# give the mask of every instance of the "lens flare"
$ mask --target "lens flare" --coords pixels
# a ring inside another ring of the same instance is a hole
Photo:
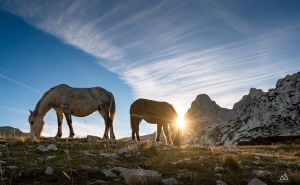
[[[177,122],[177,124],[176,124],[178,128],[183,129],[185,128],[185,123],[184,116],[183,115],[179,115]]]

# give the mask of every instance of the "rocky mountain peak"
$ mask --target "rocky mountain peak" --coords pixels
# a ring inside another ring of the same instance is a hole
[[[251,88],[248,95],[244,95],[240,101],[234,104],[233,109],[235,111],[239,111],[244,107],[250,103],[254,100],[261,96],[263,93],[263,91],[261,89]]]
[[[222,108],[219,106],[206,95],[199,95],[193,103],[187,114],[192,119],[193,125],[193,129],[197,131],[197,128],[201,128],[198,132],[198,142],[205,144],[235,144],[249,142],[262,138],[266,139],[273,138],[279,139],[285,137],[300,137],[300,71],[292,75],[288,75],[284,78],[277,81],[275,89],[271,89],[267,92],[263,92],[261,89],[251,88],[248,95],[243,96],[239,102],[235,103],[232,110]],[[202,127],[203,124],[210,127]]]

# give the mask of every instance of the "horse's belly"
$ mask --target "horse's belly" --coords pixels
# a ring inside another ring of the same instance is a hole
[[[142,118],[147,122],[153,124],[157,124],[157,120],[156,120],[149,118]]]
[[[96,111],[95,109],[81,109],[83,108],[79,109],[76,108],[71,110],[72,115],[80,117],[84,117],[89,115]]]

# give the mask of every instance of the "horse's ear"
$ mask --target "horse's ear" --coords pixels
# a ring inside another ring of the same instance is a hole
[[[31,114],[33,113],[34,112],[29,109],[30,114]]]

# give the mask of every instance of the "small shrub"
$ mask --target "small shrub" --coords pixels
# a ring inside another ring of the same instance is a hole
[[[226,156],[223,162],[223,167],[228,169],[231,170],[236,171],[240,169],[240,164],[236,159],[231,156]]]
[[[17,143],[21,144],[25,143],[26,139],[26,137],[24,136],[16,136],[15,138],[14,136],[14,141]]]

